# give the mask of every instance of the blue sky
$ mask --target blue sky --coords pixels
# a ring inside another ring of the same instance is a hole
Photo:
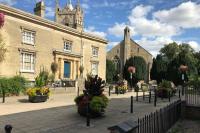
[[[107,49],[110,49],[123,39],[123,30],[125,26],[129,26],[131,30],[132,39],[139,43],[143,47],[148,50],[155,56],[159,51],[161,47],[168,43],[175,41],[179,43],[187,43],[191,45],[196,51],[200,51],[200,37],[199,39],[200,31],[200,0],[134,0],[80,0],[81,4],[84,9],[85,15],[85,31],[105,38],[109,40],[109,43]],[[37,0],[0,0],[0,3],[6,4],[25,11],[33,13],[33,9]],[[53,21],[54,15],[55,0],[45,0],[46,8],[46,18]],[[60,0],[60,6],[63,7],[67,4],[67,0]],[[77,0],[72,0],[73,7],[76,4]]]

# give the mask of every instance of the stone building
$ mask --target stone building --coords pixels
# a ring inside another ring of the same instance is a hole
[[[153,58],[151,54],[146,50],[138,44],[133,40],[131,39],[130,34],[130,30],[127,26],[124,30],[124,40],[122,40],[119,44],[114,47],[109,51],[107,53],[107,59],[112,60],[115,64],[117,70],[119,74],[122,74],[124,65],[125,65],[127,59],[131,58],[129,57],[139,56],[143,57],[146,62],[147,66],[147,76],[145,80],[147,81],[151,78],[150,77],[149,75],[152,64],[152,58]]]
[[[79,68],[81,65],[84,66],[83,76],[86,76],[87,73],[97,74],[105,80],[106,60],[106,50],[107,40],[97,36],[84,32],[83,28],[84,20],[83,11],[80,4],[79,0],[74,8],[70,1],[63,9],[60,8],[58,0],[56,0],[55,22],[48,20],[44,18],[45,14],[45,3],[42,1],[36,4],[34,11],[35,14],[31,14],[2,4],[0,4],[0,12],[5,13],[5,23],[1,30],[1,34],[2,34],[8,50],[6,54],[5,60],[0,64],[0,76],[10,77],[19,74],[23,76],[29,80],[29,81],[33,81],[40,71],[43,66],[46,69],[51,73],[51,66],[52,62],[58,63],[58,70],[56,73],[56,79],[64,79],[73,80],[77,79],[80,75]]]

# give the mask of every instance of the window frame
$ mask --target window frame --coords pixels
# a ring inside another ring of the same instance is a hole
[[[70,41],[64,41],[64,51],[67,52],[72,52],[72,42]],[[68,45],[70,46],[70,49],[66,49],[66,45]],[[69,44],[67,44],[67,43],[68,43]]]
[[[20,52],[20,72],[27,73],[34,73],[35,71],[35,53],[29,52]],[[30,70],[26,69],[25,68],[25,62],[26,63],[27,63],[28,62],[26,62],[25,61],[25,57],[26,55],[30,55],[30,62],[29,61],[28,63],[30,63],[29,66],[30,64]]]
[[[91,62],[91,74],[94,76],[98,75],[99,71],[99,63],[97,62]],[[93,74],[93,68],[94,70],[93,66],[95,63],[96,67],[95,70],[96,68],[95,72],[96,70],[96,74]]]
[[[92,56],[94,57],[98,57],[99,53],[99,48],[94,46],[92,46]]]
[[[23,29],[22,30],[22,43],[24,44],[31,45],[35,46],[36,38],[35,40],[36,36],[36,32],[31,30]],[[28,36],[30,40],[28,41],[27,37],[28,39]],[[31,34],[28,34],[29,33]]]

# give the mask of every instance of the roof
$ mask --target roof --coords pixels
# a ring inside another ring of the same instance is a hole
[[[30,21],[37,24],[41,25],[57,30],[71,34],[72,34],[85,38],[96,41],[106,44],[108,43],[108,40],[102,38],[85,32],[81,32],[77,30],[58,23],[52,21],[35,15],[12,7],[6,5],[0,4],[0,12],[2,12],[6,15],[8,15],[16,17],[23,19],[27,21]]]

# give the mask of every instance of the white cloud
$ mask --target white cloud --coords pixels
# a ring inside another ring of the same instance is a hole
[[[84,29],[85,32],[96,35],[97,36],[104,38],[106,38],[107,34],[104,32],[96,31],[95,27],[91,26],[89,26],[89,27]]]
[[[148,38],[144,37],[139,40],[135,40],[135,41],[148,51],[155,57],[159,52],[159,51],[163,46],[172,42],[174,41],[170,38],[166,37],[157,37],[153,39]]]
[[[129,18],[130,25],[135,28],[135,31],[139,34],[143,36],[153,37],[158,36],[163,36],[168,37],[179,34],[180,32],[180,30],[174,26],[166,24],[167,23],[162,23],[154,19],[147,19],[147,16],[153,8],[152,6],[147,6],[139,5],[132,9],[132,13],[131,14],[128,18]]]
[[[109,28],[108,29],[108,33],[112,35],[115,35],[116,37],[120,37],[124,35],[124,30],[127,25],[124,23],[118,24],[120,23],[115,23],[115,25],[113,27]],[[130,26],[129,25],[130,31],[131,36],[135,35],[134,28]]]
[[[132,9],[131,16],[129,17],[138,18],[143,17],[147,15],[153,8],[154,7],[150,6],[138,5],[140,6],[136,6],[136,7]]]
[[[0,0],[0,3],[5,4],[11,6],[16,4],[16,0]]]
[[[107,46],[107,50],[109,51],[110,49],[114,47],[118,44],[120,43],[118,42],[109,42]]]
[[[82,8],[86,10],[87,9],[89,9],[89,5],[85,3],[81,4]]]
[[[48,17],[54,17],[55,13],[54,8],[52,7],[46,7],[46,12],[45,16]]]
[[[199,44],[195,41],[189,41],[188,44],[196,51],[200,51],[200,44]]]
[[[200,4],[195,3],[190,1],[183,3],[176,7],[172,8],[168,10],[163,10],[155,12],[153,15],[156,19],[164,23],[166,23],[183,28],[200,28]]]

